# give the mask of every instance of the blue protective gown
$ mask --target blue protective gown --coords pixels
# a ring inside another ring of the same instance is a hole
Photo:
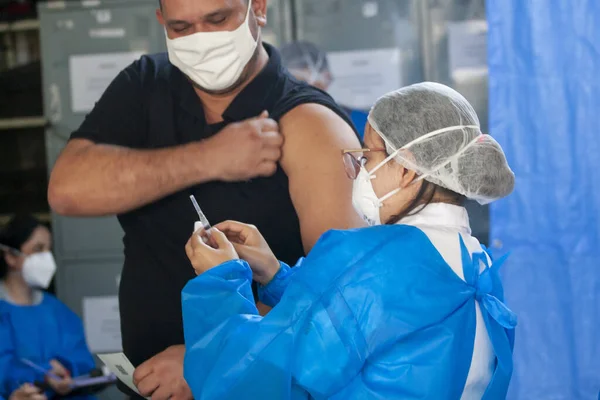
[[[350,117],[354,125],[358,130],[360,133],[360,137],[362,141],[364,134],[364,129],[368,120],[368,112],[367,112],[360,110],[351,110],[350,115]]]
[[[363,140],[364,132],[365,127],[368,120],[368,112],[362,110],[350,108],[350,107],[343,106],[344,110],[351,120],[354,126],[359,134],[359,137],[361,141]]]
[[[252,271],[244,261],[232,261],[208,271],[188,283],[182,294],[186,352],[184,372],[196,400],[219,399],[459,399],[465,385],[473,353],[476,322],[475,301],[479,302],[497,361],[495,371],[483,399],[505,399],[512,370],[512,351],[515,316],[502,304],[503,294],[497,272],[498,262],[488,266],[483,252],[471,256],[460,238],[465,282],[456,275],[422,231],[412,226],[394,225],[347,231],[330,231],[321,238],[302,265],[292,269],[284,265],[271,283],[261,291],[262,301],[276,306],[265,318],[258,316],[251,290]],[[487,266],[479,275],[480,262]]]
[[[85,375],[95,368],[95,362],[86,344],[82,323],[78,316],[52,295],[44,293],[41,301],[38,305],[26,306],[15,305],[4,300],[0,300],[0,396],[7,397],[24,383],[32,383],[36,381],[44,381],[44,375],[21,362],[21,358],[25,358],[49,370],[51,360],[56,359],[70,371],[72,376]],[[91,399],[95,397],[71,397],[71,399]],[[52,397],[53,393],[48,393],[48,398]]]

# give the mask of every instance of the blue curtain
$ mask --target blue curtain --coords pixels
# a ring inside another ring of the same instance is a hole
[[[490,132],[503,146],[516,175],[516,189],[513,195],[491,207],[491,242],[501,252],[511,252],[510,260],[504,268],[504,281],[508,305],[519,315],[515,353],[515,369],[509,399],[591,399],[598,399],[600,388],[600,212],[600,0],[487,0],[487,13],[489,24],[488,52],[490,72]]]

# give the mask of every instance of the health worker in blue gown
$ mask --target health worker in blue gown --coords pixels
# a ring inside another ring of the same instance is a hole
[[[334,79],[334,77],[330,69],[328,58],[326,53],[320,49],[313,43],[305,41],[294,41],[283,46],[280,50],[283,64],[295,78],[327,92]],[[365,127],[368,113],[366,111],[350,107],[344,104],[348,99],[336,99],[342,106],[356,128],[360,131]]]
[[[15,216],[0,234],[0,395],[10,400],[38,400],[67,397],[70,393],[71,378],[89,373],[95,366],[93,358],[87,347],[81,320],[61,302],[42,290],[49,287],[56,270],[56,265],[51,252],[51,232],[32,216]],[[39,390],[35,382],[48,385],[48,390]],[[70,399],[90,399],[94,397],[70,397]]]
[[[223,222],[207,232],[195,232],[185,248],[198,276],[187,284],[182,294],[186,351],[184,372],[196,400],[221,399],[504,399],[511,378],[513,338],[516,318],[503,302],[503,289],[497,272],[503,260],[494,260],[471,234],[468,215],[462,205],[467,198],[487,203],[511,194],[515,178],[497,141],[482,133],[474,109],[458,92],[440,84],[422,83],[391,92],[377,101],[369,115],[364,149],[348,149],[342,156],[349,177],[354,180],[353,201],[356,209],[372,227],[354,230],[326,232],[305,259],[293,268],[277,261],[256,228],[236,222]],[[259,316],[252,297],[251,280],[259,281],[261,301],[275,307],[266,317]]]

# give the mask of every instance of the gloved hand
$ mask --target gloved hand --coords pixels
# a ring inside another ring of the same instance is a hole
[[[280,268],[279,262],[261,234],[255,226],[233,221],[226,221],[215,226],[224,233],[229,240],[233,245],[239,257],[248,262],[253,272],[253,276],[254,280],[263,285],[268,284],[278,272]]]
[[[202,229],[195,232],[188,241],[185,247],[186,253],[195,271],[199,275],[207,271],[228,261],[235,260],[239,258],[234,248],[225,235],[216,228],[211,228],[209,240],[207,232]]]

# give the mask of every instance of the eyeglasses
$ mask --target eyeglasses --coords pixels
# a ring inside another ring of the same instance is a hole
[[[352,149],[342,150],[342,154],[344,166],[346,172],[348,177],[353,180],[356,179],[360,171],[360,169],[364,163],[364,159],[362,157],[358,158],[353,154],[359,153],[374,152],[383,152],[387,151],[383,148],[375,148],[371,149],[367,148],[361,149]]]

